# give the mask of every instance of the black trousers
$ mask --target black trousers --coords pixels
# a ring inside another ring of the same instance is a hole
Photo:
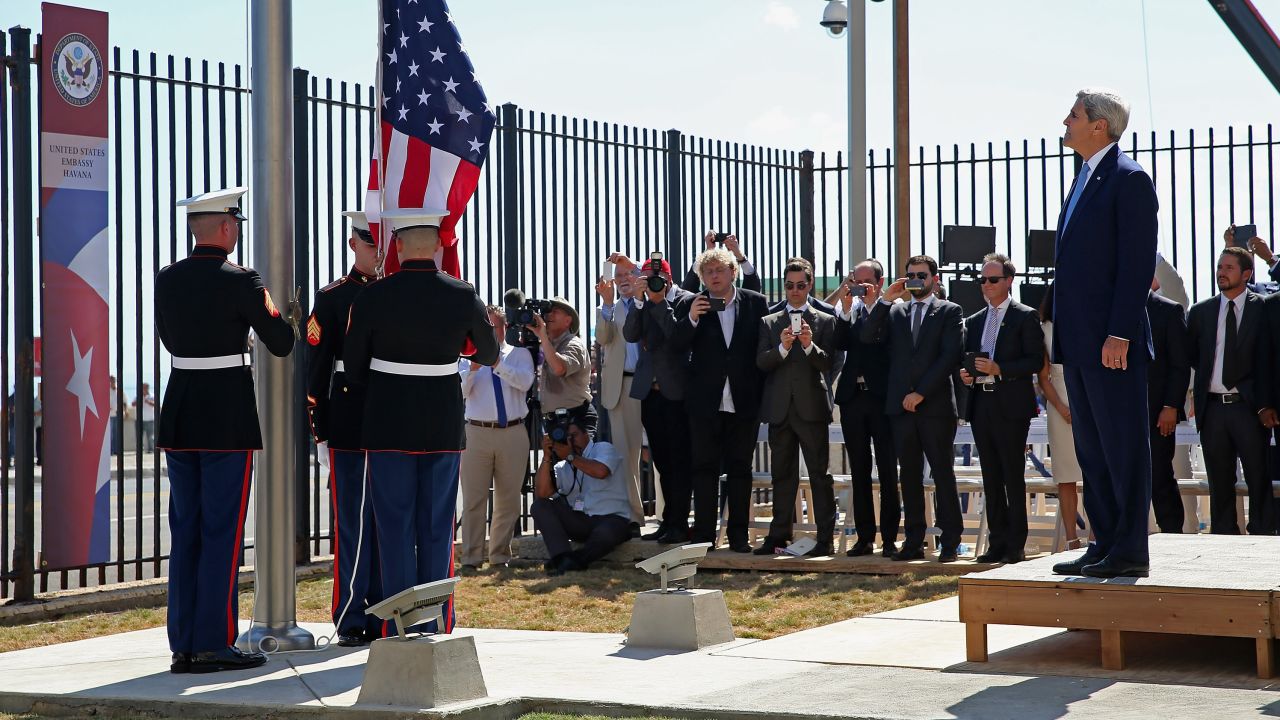
[[[668,528],[680,531],[688,529],[692,497],[690,444],[688,419],[682,401],[668,399],[655,389],[641,403],[641,421],[646,433],[653,462],[659,472],[659,478],[664,500],[662,523]]]
[[[719,478],[722,468],[727,477],[726,489],[728,510],[727,539],[731,545],[746,543],[749,523],[752,480],[751,462],[758,435],[759,422],[755,414],[719,412],[709,417],[691,417],[689,421],[692,444],[692,475],[695,523],[691,533],[693,542],[715,542],[719,504]]]
[[[923,483],[924,461],[928,460],[934,481],[935,513],[938,527],[941,531],[940,543],[943,548],[954,548],[959,545],[963,525],[953,466],[956,419],[948,416],[920,416],[914,413],[905,412],[892,416],[893,434],[900,467],[900,482],[905,515],[904,551],[923,546],[926,527]]]
[[[854,400],[840,405],[840,413],[845,449],[850,461],[853,510],[858,540],[867,543],[874,542],[877,528],[872,477],[872,447],[880,485],[879,527],[882,543],[896,543],[901,520],[901,506],[898,487],[898,468],[891,423],[884,413],[884,399],[864,393]]]
[[[1242,402],[1225,404],[1211,396],[1205,408],[1196,410],[1203,413],[1200,437],[1210,489],[1211,532],[1215,534],[1238,534],[1235,485],[1237,457],[1242,465],[1249,496],[1249,520],[1246,527],[1249,534],[1275,534],[1274,508],[1271,485],[1266,468],[1268,433],[1249,404]]]
[[[831,543],[834,532],[836,509],[833,487],[833,479],[828,472],[829,452],[828,423],[801,419],[792,405],[784,423],[768,425],[773,491],[773,514],[768,535],[770,543],[781,544],[792,537],[792,530],[795,520],[795,506],[799,485],[799,459],[803,451],[811,485],[813,506],[811,510],[817,527],[816,540],[820,543]]]
[[[971,390],[973,394],[973,410],[972,427],[975,444],[979,453],[984,493],[985,511],[988,519],[990,552],[1014,555],[1023,553],[1028,533],[1026,506],[1025,449],[1030,420],[1026,418],[1011,418],[1004,414],[995,392],[986,392],[976,387]]]
[[[1178,487],[1173,465],[1173,460],[1176,447],[1176,432],[1164,437],[1155,424],[1163,407],[1153,407],[1150,413],[1150,441],[1152,472],[1151,504],[1157,524],[1162,533],[1181,533],[1185,517],[1185,513]],[[1234,479],[1234,468],[1232,474]]]
[[[549,557],[553,559],[571,551],[571,540],[583,542],[584,546],[576,552],[577,558],[586,565],[603,557],[630,537],[630,518],[616,515],[591,516],[570,507],[563,497],[535,500],[530,511],[548,549]]]

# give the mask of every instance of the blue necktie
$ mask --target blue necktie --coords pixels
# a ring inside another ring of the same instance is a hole
[[[491,378],[493,386],[498,419],[498,423],[504,426],[508,423],[501,381],[492,368],[490,368]]]
[[[634,302],[632,298],[628,298],[624,300],[624,306],[628,314],[634,309]]]
[[[1087,162],[1082,165],[1081,170],[1075,181],[1075,186],[1068,202],[1063,222],[1063,231],[1065,231],[1070,221],[1074,210],[1086,184],[1090,171],[1090,167]]]

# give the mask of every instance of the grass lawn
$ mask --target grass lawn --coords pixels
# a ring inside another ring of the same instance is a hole
[[[723,589],[736,635],[741,638],[769,638],[854,617],[939,599],[956,592],[957,580],[954,576],[872,576],[817,573],[812,574],[705,571],[697,575],[701,587]],[[609,566],[549,579],[537,565],[485,570],[463,575],[457,590],[459,627],[619,633],[628,626],[634,593],[654,588],[654,578],[633,568]],[[0,652],[58,643],[165,625],[166,609],[150,608],[85,615],[33,625],[0,627]],[[311,580],[297,585],[298,621],[330,622],[331,580]],[[253,593],[241,593],[240,616],[251,617]]]

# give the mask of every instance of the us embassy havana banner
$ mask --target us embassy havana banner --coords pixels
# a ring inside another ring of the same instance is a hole
[[[57,569],[110,560],[109,412],[108,105],[107,81],[108,14],[43,2],[40,71],[41,93],[39,120],[41,149],[40,250],[42,273],[42,405],[44,429],[42,487],[42,560],[44,568]]]

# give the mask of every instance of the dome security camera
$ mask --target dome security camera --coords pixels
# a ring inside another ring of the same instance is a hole
[[[824,12],[820,25],[825,28],[830,36],[835,37],[842,35],[848,25],[848,10],[843,0],[829,0]]]

